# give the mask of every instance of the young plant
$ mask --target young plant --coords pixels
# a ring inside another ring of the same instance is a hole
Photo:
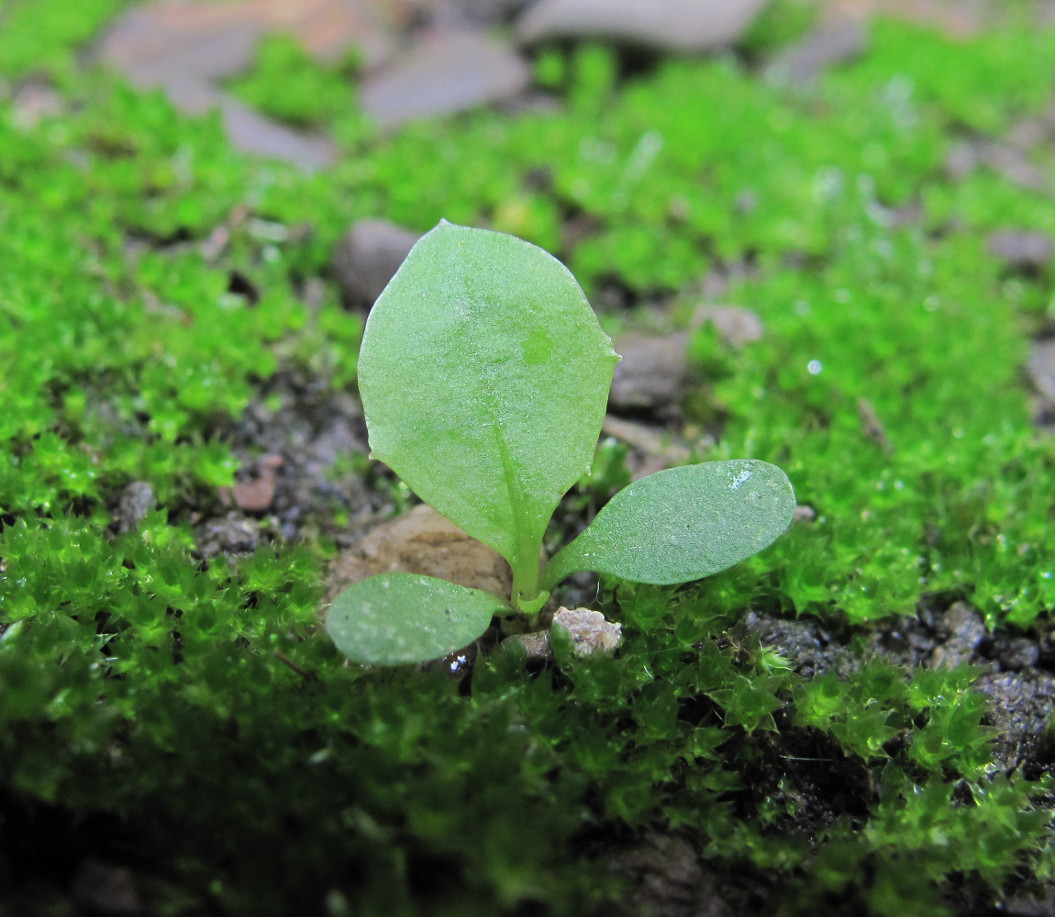
[[[534,618],[563,578],[580,571],[594,571],[644,583],[671,585],[712,575],[765,548],[788,527],[795,505],[794,493],[782,470],[754,459],[704,463],[664,470],[633,483],[615,495],[587,528],[544,565],[540,561],[542,538],[560,499],[591,467],[618,356],[570,271],[543,250],[509,235],[442,222],[419,240],[373,307],[365,327],[359,362],[360,388],[373,456],[385,462],[425,501],[473,537],[495,549],[510,565],[514,579],[509,599],[423,575],[386,573],[360,581],[338,595],[327,613],[327,629],[339,649],[357,663],[394,664],[435,659],[470,643],[485,631],[495,615],[518,612]]]

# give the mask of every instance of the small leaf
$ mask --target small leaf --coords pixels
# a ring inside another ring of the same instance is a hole
[[[778,467],[754,459],[696,464],[658,472],[632,484],[616,494],[584,531],[553,558],[543,577],[543,588],[550,589],[571,573],[587,570],[612,574],[628,580],[659,585],[670,585],[699,579],[721,571],[767,547],[789,526],[796,505],[792,486]]]
[[[491,593],[467,588],[436,578],[406,573],[385,573],[362,580],[338,594],[327,613],[326,629],[338,648],[353,661],[366,664],[391,665],[436,659],[468,645],[485,631],[495,615],[509,610],[505,602]]]
[[[386,463],[422,498],[467,533],[495,549],[508,560],[528,599],[536,593],[541,538],[562,495],[590,469],[617,357],[578,284],[562,264],[541,249],[509,235],[442,222],[416,244],[371,311],[365,328],[359,363],[359,382],[373,455]]]

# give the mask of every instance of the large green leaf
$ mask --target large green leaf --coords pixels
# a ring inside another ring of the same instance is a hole
[[[481,590],[470,589],[437,578],[407,573],[385,573],[362,580],[338,594],[326,615],[326,629],[341,652],[356,662],[381,665],[420,662],[438,658],[468,645],[485,631],[495,615],[509,610],[508,605],[495,595]]]
[[[546,568],[543,585],[547,590],[572,573],[587,570],[617,575],[630,581],[666,585],[691,581],[717,573],[754,554],[771,544],[789,525],[796,506],[793,490],[785,474],[778,467],[754,459],[697,464],[662,471],[641,479],[616,494],[578,538],[561,550]]]
[[[366,324],[359,362],[359,382],[373,455],[386,463],[424,500],[472,536],[494,548],[508,560],[526,597],[535,594],[541,537],[562,495],[590,468],[617,357],[575,279],[563,265],[541,249],[509,235],[442,222],[418,242],[373,307]]]

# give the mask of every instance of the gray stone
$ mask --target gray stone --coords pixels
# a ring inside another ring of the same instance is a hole
[[[990,253],[1004,261],[1007,267],[1018,270],[1042,271],[1050,266],[1055,249],[1051,236],[1043,232],[1024,230],[1006,229],[992,233],[987,240],[987,248]]]
[[[693,317],[693,328],[699,328],[706,324],[713,325],[724,342],[735,349],[760,339],[764,332],[764,326],[757,313],[742,307],[734,306],[704,305],[697,309]]]
[[[475,25],[492,26],[509,22],[524,10],[534,0],[416,0],[416,6],[426,20],[433,26]]]
[[[123,533],[137,529],[139,524],[156,505],[156,498],[151,483],[144,481],[133,481],[126,486],[121,494],[115,516],[118,523],[119,531]]]
[[[765,0],[649,0],[540,0],[517,21],[515,30],[518,43],[529,46],[557,40],[601,40],[664,51],[687,52],[705,52],[728,47],[737,41],[765,5]]]
[[[1033,341],[1028,364],[1028,370],[1032,381],[1039,394],[1048,402],[1055,403],[1055,338]]]
[[[931,653],[930,666],[935,668],[942,667],[952,668],[958,665],[976,662],[980,645],[989,636],[981,612],[964,602],[956,602],[935,619],[935,638],[938,642]]]
[[[992,651],[992,655],[999,663],[1003,671],[1018,671],[1035,667],[1040,657],[1040,648],[1036,641],[1023,637],[1004,637],[995,641]]]
[[[1045,171],[1032,162],[1027,152],[1009,143],[985,139],[974,139],[952,147],[946,161],[946,171],[952,179],[961,179],[983,166],[992,169],[1013,184],[1028,190],[1048,193],[1051,188],[1051,183]]]
[[[333,262],[334,272],[346,304],[358,308],[370,308],[401,264],[419,237],[417,234],[384,220],[376,219],[365,219],[357,222],[341,238],[334,249]]]
[[[360,102],[365,112],[382,128],[391,128],[414,119],[440,116],[515,97],[529,86],[531,78],[529,65],[513,48],[495,38],[475,32],[453,31],[432,33],[416,45],[400,60],[365,79],[360,95]]]
[[[1001,768],[1007,770],[1022,768],[1027,777],[1037,764],[1050,762],[1052,750],[1047,730],[1055,700],[1055,678],[1048,673],[1035,671],[984,673],[974,685],[975,689],[989,696],[988,712],[992,724],[998,731],[993,750],[995,759]]]
[[[97,46],[96,55],[101,62],[120,71],[138,89],[163,91],[180,110],[195,115],[219,108],[232,143],[246,152],[282,159],[309,170],[328,165],[335,155],[332,146],[322,138],[302,135],[257,114],[221,91],[219,84],[250,67],[258,41],[270,33],[281,32],[293,35],[310,54],[329,60],[355,47],[370,67],[386,60],[392,48],[390,17],[376,0],[300,0],[296,4],[277,0],[225,0],[216,3],[199,0],[158,0],[130,10],[118,19]]]
[[[632,333],[621,336],[615,343],[616,351],[623,357],[616,368],[609,400],[609,409],[615,413],[628,414],[649,414],[664,417],[676,417],[680,412],[680,404],[689,376],[687,358],[688,335],[682,331],[670,335],[654,336]]]
[[[307,171],[322,169],[332,163],[335,157],[335,148],[327,138],[317,135],[300,133],[275,122],[263,116],[229,96],[223,95],[219,101],[225,128],[232,143],[245,152],[287,161]]]
[[[782,50],[766,69],[768,78],[781,83],[796,84],[813,81],[833,65],[854,59],[863,52],[867,38],[867,31],[862,21],[846,17],[824,22],[798,42]]]
[[[575,654],[579,656],[585,656],[600,653],[613,652],[621,643],[621,624],[607,621],[602,613],[585,608],[568,609],[562,606],[554,615],[551,627],[563,629],[570,636]]]

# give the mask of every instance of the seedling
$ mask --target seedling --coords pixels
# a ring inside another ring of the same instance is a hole
[[[387,463],[419,496],[471,536],[497,550],[510,564],[514,579],[509,599],[423,575],[385,573],[360,581],[338,595],[327,613],[327,629],[340,650],[357,663],[390,664],[424,661],[455,651],[483,634],[496,614],[537,616],[555,586],[572,573],[590,570],[644,583],[671,585],[710,576],[765,548],[788,527],[796,502],[785,473],[769,463],[751,460],[711,462],[665,470],[639,480],[616,494],[583,532],[545,564],[540,561],[543,535],[560,499],[590,469],[618,356],[570,271],[542,249],[505,234],[442,222],[418,241],[375,304],[366,323],[359,361],[359,382],[373,456]]]

